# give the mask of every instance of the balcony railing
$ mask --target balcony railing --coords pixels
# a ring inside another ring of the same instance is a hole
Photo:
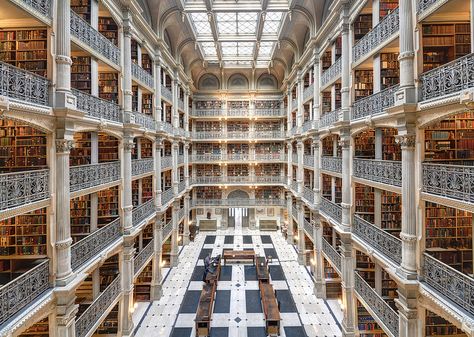
[[[342,219],[342,207],[339,205],[323,197],[322,199],[321,197],[321,203],[320,208],[321,206],[321,211],[325,213],[328,216],[335,220],[336,222],[341,223]]]
[[[119,273],[111,283],[94,301],[82,314],[76,321],[75,326],[75,337],[83,337],[87,336],[90,331],[95,325],[100,317],[102,317],[107,310],[117,299],[121,293],[121,277]]]
[[[356,215],[353,216],[353,227],[352,232],[365,242],[367,245],[371,246],[385,255],[389,259],[396,263],[398,265],[400,265],[402,261],[402,241],[396,237]]]
[[[314,83],[308,86],[308,87],[304,89],[303,96],[303,101],[305,102],[311,98],[314,94]]]
[[[290,186],[293,191],[297,193],[298,191],[298,185],[297,181],[293,180],[292,180],[290,184]]]
[[[153,172],[154,168],[154,159],[152,158],[146,158],[142,159],[138,159],[132,160],[132,176],[135,176],[151,172]]]
[[[40,295],[50,288],[49,277],[49,260],[46,260],[28,271],[23,273],[18,277],[6,284],[0,287],[0,325],[5,322],[17,313],[26,307]]]
[[[292,162],[295,166],[296,165],[298,164],[298,157],[297,153],[292,153]]]
[[[163,156],[161,159],[161,168],[164,169],[171,168],[172,166],[172,156]]]
[[[51,0],[21,0],[22,3],[27,6],[33,9],[34,11],[39,13],[49,18],[51,18]]]
[[[178,107],[180,110],[184,112],[184,105],[185,107],[184,102],[182,99],[179,99],[178,102]]]
[[[173,199],[174,195],[173,188],[169,188],[166,190],[164,190],[161,197],[162,205],[164,205],[166,204]]]
[[[313,224],[312,224],[307,220],[305,218],[304,223],[304,229],[311,238],[313,237]]]
[[[421,85],[421,101],[435,98],[457,93],[463,90],[474,87],[474,53],[467,55],[459,58],[453,61],[431,70],[420,75]]]
[[[147,71],[134,62],[132,62],[131,70],[132,72],[132,77],[133,77],[140,82],[150,88],[154,88],[154,80],[152,75]]]
[[[431,287],[439,292],[443,296],[471,314],[474,315],[474,303],[472,299],[474,298],[474,278],[471,277],[456,270],[450,266],[438,260],[424,252],[423,281]]]
[[[173,98],[172,91],[167,87],[162,85],[161,88],[161,95],[167,100],[172,103],[173,102]]]
[[[122,228],[120,218],[117,218],[110,223],[85,237],[71,246],[71,266],[73,270],[75,270],[94,257],[98,256],[101,252],[120,237],[122,233]]]
[[[250,207],[255,206],[277,206],[284,207],[286,204],[285,200],[281,199],[197,199],[192,201],[192,207],[207,206],[222,206],[224,207],[229,206],[233,207],[242,206]]]
[[[250,135],[249,135],[251,139],[267,139],[280,138],[284,138],[285,136],[283,132],[284,131],[279,130],[259,131],[258,130],[251,132]]]
[[[354,177],[365,179],[367,180],[394,186],[401,187],[402,181],[402,170],[401,161],[393,161],[383,160],[367,159],[353,158],[353,173]]]
[[[219,152],[219,154],[207,154],[193,155],[190,157],[192,162],[195,163],[200,162],[204,162],[221,161],[225,160],[226,156],[222,154],[222,156]]]
[[[297,98],[296,98],[292,100],[292,106],[291,104],[292,111],[296,109],[298,106],[298,102]]]
[[[135,125],[136,124],[138,124],[142,126],[147,129],[151,130],[155,130],[156,126],[155,125],[155,121],[153,117],[149,115],[137,112],[133,112]]]
[[[338,157],[326,156],[322,156],[321,159],[321,169],[326,171],[338,173],[342,173],[342,158]]]
[[[228,108],[227,111],[227,116],[238,117],[245,117],[249,116],[250,112],[249,108]]]
[[[183,192],[186,188],[186,182],[183,180],[184,181],[180,181],[178,184],[178,193],[179,193]]]
[[[204,139],[263,139],[284,138],[284,134],[281,130],[259,131],[225,132],[223,130],[219,131],[200,132],[200,131],[192,133],[192,138],[201,140]]]
[[[293,204],[292,209],[292,216],[296,219],[298,219],[298,211],[297,209]]]
[[[369,32],[356,43],[353,48],[353,61],[357,62],[364,57],[370,53],[378,48],[386,42],[393,36],[399,32],[399,9],[397,8],[386,16]]]
[[[179,222],[185,215],[185,208],[183,207],[181,208],[177,211],[177,218]]]
[[[119,67],[120,63],[120,49],[116,46],[108,39],[89,24],[72,10],[71,9],[70,25],[71,35],[75,37],[87,47],[89,47],[106,59],[109,60]]]
[[[418,16],[419,16],[425,12],[430,9],[430,7],[438,3],[438,4],[441,3],[441,4],[446,2],[446,0],[418,0],[417,7],[417,12]]]
[[[177,160],[178,165],[183,164],[184,164],[184,155],[178,155]]]
[[[90,164],[70,167],[70,191],[74,192],[85,189],[120,180],[121,176],[120,162],[105,162],[107,163]]]
[[[134,257],[133,264],[134,272],[134,276],[137,277],[140,270],[145,264],[152,255],[154,252],[154,241],[153,239]]]
[[[0,95],[32,103],[44,105],[49,105],[49,91],[50,81],[43,77],[0,61]]]
[[[340,77],[342,73],[342,57],[340,57],[327,69],[322,73],[321,80],[321,86],[323,87],[327,85],[329,83]]]
[[[8,173],[0,174],[0,211],[28,204],[49,198],[49,170],[47,169],[42,170],[12,173]]]
[[[286,161],[287,159],[285,154],[283,153],[257,153],[253,158],[249,158],[252,160],[261,161]]]
[[[83,92],[79,90],[72,89],[73,94],[77,97],[77,109],[84,112],[87,115],[91,117],[108,120],[121,123],[123,120],[123,116],[120,110],[120,106],[110,101],[105,100]]]
[[[318,121],[314,120],[309,120],[305,122],[304,122],[301,128],[301,133],[303,133],[307,132],[311,130],[316,130],[318,125]]]
[[[360,275],[358,272],[355,272],[355,286],[354,288],[358,295],[362,298],[372,311],[379,319],[380,323],[384,325],[395,337],[399,336],[399,315]]]
[[[322,250],[325,254],[328,259],[335,268],[340,275],[342,270],[341,265],[341,256],[337,250],[324,238],[322,240]]]
[[[202,184],[214,184],[241,183],[245,184],[260,183],[272,183],[283,184],[285,181],[284,177],[278,176],[218,176],[199,176],[193,178],[192,183],[197,185]]]
[[[314,203],[314,191],[310,188],[306,186],[304,186],[303,191],[303,198],[310,202],[310,203]]]
[[[286,111],[280,108],[257,108],[253,111],[253,115],[259,117],[282,117],[286,116]]]
[[[175,129],[171,123],[165,122],[159,122],[159,126],[161,131],[163,131],[172,135],[175,133]]]
[[[173,229],[173,221],[171,220],[163,227],[162,234],[162,239],[165,240],[171,233]]]
[[[352,110],[352,114],[351,119],[355,120],[367,117],[372,116],[383,114],[385,110],[389,108],[394,106],[395,102],[395,94],[399,87],[400,86],[396,85],[388,88],[384,90],[369,96],[365,97],[354,102]]]
[[[227,115],[225,109],[194,109],[196,110],[192,111],[192,115],[195,117],[224,117]]]
[[[471,203],[474,203],[474,166],[451,165],[447,164],[440,164],[422,163],[423,188],[423,192],[448,198]]]
[[[314,155],[306,155],[306,153],[303,157],[303,159],[304,165],[313,168],[314,166]]]
[[[341,109],[338,109],[331,111],[321,116],[319,124],[321,128],[329,127],[340,120],[342,112],[342,110]]]
[[[133,227],[139,226],[142,222],[155,213],[155,206],[154,204],[155,200],[154,199],[150,199],[132,210],[132,221]]]

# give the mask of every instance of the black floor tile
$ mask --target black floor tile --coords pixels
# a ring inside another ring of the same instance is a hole
[[[227,327],[212,327],[210,331],[210,337],[228,337],[229,335],[229,328]]]
[[[272,240],[270,235],[261,235],[261,240],[263,244],[272,244]]]
[[[269,265],[269,269],[272,282],[273,281],[281,281],[286,280],[282,266],[278,265]]]
[[[221,266],[220,281],[232,281],[232,266],[231,266],[225,265],[227,266]]]
[[[246,304],[246,313],[260,313],[264,312],[262,310],[260,296],[260,291],[258,290],[245,290]]]
[[[205,266],[195,266],[190,281],[203,281],[204,267]]]
[[[252,236],[250,235],[244,235],[243,238],[243,244],[251,244],[253,243]]]
[[[244,265],[244,271],[245,281],[257,281],[256,268],[255,266],[250,266],[246,265],[245,267]]]
[[[228,235],[226,235],[224,239],[224,244],[233,244],[234,242],[234,236]]]
[[[296,313],[297,309],[290,291],[288,290],[276,290],[276,296],[280,306],[280,312],[283,313]]]
[[[216,293],[215,301],[214,306],[214,313],[230,313],[230,305],[231,291],[229,290],[217,290]]]
[[[274,259],[278,259],[278,256],[276,250],[273,248],[264,248],[265,255],[266,257],[271,256],[273,260]]]
[[[267,337],[266,330],[265,332],[265,327],[247,327],[247,337]]]
[[[186,292],[180,307],[179,313],[196,313],[200,296],[201,292],[200,290],[188,290]]]
[[[214,235],[207,235],[205,239],[204,244],[214,244],[216,239],[216,236]]]
[[[202,248],[198,258],[200,259],[204,259],[208,254],[212,254],[212,250],[214,249],[206,249]]]
[[[284,327],[286,337],[307,337],[307,335],[303,327]]]
[[[170,337],[191,337],[192,328],[178,328],[176,327],[172,329],[172,331]]]

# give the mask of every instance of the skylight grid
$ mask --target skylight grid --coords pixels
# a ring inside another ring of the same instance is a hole
[[[272,51],[274,46],[274,42],[264,41],[266,42],[261,42],[260,45],[258,54],[258,58],[270,58],[271,54]]]
[[[266,15],[263,29],[263,33],[272,34],[277,34],[280,27],[283,15],[283,13],[281,12],[268,12]]]
[[[216,56],[217,54],[216,46],[214,42],[202,42],[201,45],[203,51],[206,57],[207,56]]]
[[[208,35],[212,35],[212,31],[208,18],[207,13],[191,13],[191,19],[193,23],[195,29],[198,36]]]

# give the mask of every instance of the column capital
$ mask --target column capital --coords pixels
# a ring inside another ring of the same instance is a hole
[[[349,148],[350,146],[350,139],[348,138],[343,138],[338,141],[339,146],[341,146],[343,148]]]
[[[134,143],[132,138],[125,138],[123,142],[123,147],[125,151],[132,151],[135,147],[135,143]]]
[[[399,135],[395,136],[395,142],[401,146],[403,148],[414,148],[416,143],[416,134],[406,134],[404,135]]]
[[[63,139],[56,139],[55,143],[56,147],[56,153],[65,153],[63,154],[69,153],[72,148],[74,147],[74,143],[73,140]]]

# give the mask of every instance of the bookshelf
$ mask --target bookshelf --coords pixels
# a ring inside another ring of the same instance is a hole
[[[231,143],[227,145],[227,154],[230,155],[244,154],[248,155],[249,153],[249,145],[244,143]]]
[[[72,61],[73,63],[71,67],[71,87],[89,94],[91,94],[91,58],[87,56],[72,56]]]
[[[249,107],[249,101],[228,101],[227,104],[227,108],[230,109],[248,109]]]
[[[282,194],[282,189],[283,188],[274,186],[275,187],[267,187],[257,188],[255,191],[255,199],[280,199],[280,198]]]
[[[398,298],[398,288],[397,284],[390,276],[385,270],[382,270],[382,281],[381,279],[382,285],[382,298],[395,310],[397,310],[395,304],[395,299]]]
[[[280,109],[281,105],[280,101],[276,100],[255,100],[254,103],[255,109]]]
[[[70,166],[87,165],[91,163],[91,132],[76,132],[73,137],[74,141],[74,146],[70,152]]]
[[[423,63],[423,71],[425,72],[440,66],[470,53],[470,47],[471,43],[470,38],[470,26],[469,22],[461,22],[457,23],[448,23],[426,24],[422,26]]]
[[[91,214],[91,207],[90,194],[85,195],[70,200],[70,213],[71,235],[74,243],[81,240],[85,237],[90,234]]]
[[[148,72],[149,74],[153,74],[153,64],[151,59],[149,55],[145,53],[142,53],[142,68]]]
[[[281,174],[281,164],[261,164],[255,166],[255,175],[258,176],[280,176]]]
[[[279,131],[280,129],[280,125],[281,125],[279,121],[257,121],[255,124],[255,131],[260,132],[266,132]]]
[[[168,268],[170,267],[170,263],[171,247],[171,236],[169,236],[167,240],[163,243],[162,248],[162,261],[164,265],[163,267]]]
[[[357,42],[367,34],[372,28],[372,14],[360,14],[355,20],[353,24],[354,36],[354,40],[355,44]]]
[[[248,132],[249,130],[249,122],[238,121],[234,122],[235,121],[231,121],[227,123],[227,132]]]
[[[48,34],[46,29],[9,29],[0,31],[0,60],[22,69],[29,71],[44,77],[47,77],[48,55]]]
[[[199,132],[220,132],[222,131],[221,127],[221,123],[217,121],[197,121],[195,125],[196,125],[196,131]]]
[[[395,137],[399,132],[394,128],[382,128],[382,159],[385,160],[401,161],[401,149],[400,145],[395,142]]]
[[[98,196],[98,222],[99,226],[107,224],[111,222],[116,219],[119,215],[119,199],[118,186],[115,186],[108,189],[97,192]]]
[[[364,254],[363,252],[356,250],[356,270],[362,277],[371,287],[375,287],[375,264],[371,261],[370,257]]]
[[[99,72],[99,97],[106,100],[111,101],[118,104],[118,73],[108,72]]]
[[[100,281],[100,290],[101,292],[105,290],[110,283],[116,278],[119,273],[119,261],[118,254],[115,254],[109,258],[104,262],[102,266],[99,267]]]
[[[152,141],[146,138],[140,138],[141,144],[141,158],[152,158],[153,156],[153,145]]]
[[[136,40],[132,38],[131,41],[131,57],[133,63],[138,64],[138,50],[139,46]]]
[[[375,212],[374,205],[374,188],[372,187],[357,183],[355,183],[355,213],[370,223],[374,223],[374,210]]]
[[[452,162],[458,164],[465,162],[471,162],[474,158],[474,113],[466,112],[441,121],[431,127],[425,129],[425,161],[435,161]]]
[[[153,95],[150,93],[142,93],[142,113],[147,115],[149,116],[153,116]]]
[[[271,142],[269,143],[259,143],[255,144],[255,152],[257,155],[264,154],[269,154],[273,155],[277,158],[282,152],[283,154],[284,150],[282,146],[282,143],[277,143]]]
[[[6,119],[0,119],[0,173],[24,171],[39,169],[43,169],[47,167],[47,141],[46,134],[28,125]]]
[[[132,111],[136,111],[139,112],[138,101],[138,86],[133,85],[132,88]]]
[[[341,279],[339,275],[336,271],[326,259],[327,258],[323,258],[324,262],[324,271],[326,287],[326,299],[338,299],[342,298],[342,294]]]
[[[379,0],[379,10],[380,20],[384,18],[385,16],[389,14],[398,7],[398,0]]]
[[[143,230],[142,235],[142,239],[143,247],[144,247],[152,240],[154,236],[153,232],[153,228],[154,224],[152,223],[148,224]]]
[[[332,105],[331,101],[332,101],[331,91],[323,91],[321,95],[322,109],[322,115],[323,115],[332,111]]]
[[[228,165],[227,170],[227,175],[230,176],[236,177],[237,176],[248,176],[249,174],[249,168],[247,164],[234,164],[232,165]]]
[[[425,336],[428,337],[442,336],[461,337],[468,337],[460,328],[458,328],[443,318],[428,310],[426,310],[425,321]]]
[[[381,89],[383,90],[387,88],[398,84],[400,75],[399,70],[398,53],[380,53],[381,75]]]
[[[333,239],[333,229],[327,222],[323,221],[322,223],[323,229],[323,238],[326,239],[327,242],[332,245]]]
[[[117,335],[118,329],[118,321],[119,307],[119,303],[112,308],[112,309],[105,319],[100,324],[95,332],[95,334],[102,335]]]
[[[354,139],[354,155],[356,158],[360,158],[375,159],[375,133],[374,129],[370,129],[362,132],[356,137]]]
[[[341,58],[342,52],[342,36],[343,35],[339,34],[335,41],[335,57],[336,61],[340,56]]]
[[[98,28],[99,32],[112,42],[114,45],[118,46],[118,27],[114,20],[110,17],[99,17],[98,26]]]
[[[114,137],[104,133],[99,133],[98,136],[99,158],[99,163],[115,161],[119,161],[119,152],[118,154],[119,140]]]
[[[396,193],[383,190],[381,198],[381,226],[384,230],[389,232],[393,235],[398,236],[401,230],[401,208],[402,202],[401,195]]]
[[[322,145],[322,156],[333,156],[333,147],[334,141],[333,136],[329,136],[321,139]]]
[[[48,337],[49,335],[49,321],[48,317],[45,318],[37,322],[31,326],[18,336],[21,337]]]
[[[472,260],[473,256],[472,247],[472,232],[473,220],[472,213],[462,210],[432,203],[426,201],[425,208],[425,223],[426,233],[425,246],[428,253],[441,261],[466,274],[472,274]]]
[[[323,71],[329,68],[332,64],[332,53],[330,48],[328,48],[324,53],[321,59]]]
[[[196,155],[220,155],[221,153],[221,148],[220,144],[214,143],[197,143],[192,145],[195,147]]]
[[[373,70],[355,70],[355,82],[354,86],[355,92],[355,101],[365,97],[373,94]]]
[[[221,168],[219,165],[211,164],[197,164],[196,167],[196,175],[199,177],[209,176],[212,177],[221,176]]]
[[[150,295],[152,276],[152,261],[150,261],[137,278],[134,287],[134,300],[137,302],[146,302],[150,301]]]
[[[340,204],[342,201],[342,179],[338,177],[335,177],[335,202],[336,204]]]
[[[365,308],[359,300],[357,300],[357,321],[359,333],[359,336],[364,337],[387,337],[387,336],[375,320]]]
[[[334,84],[335,88],[335,109],[337,109],[341,108],[342,101],[341,94],[341,88],[342,86],[340,82],[338,82]]]
[[[223,101],[217,100],[208,100],[206,101],[195,101],[195,105],[197,110],[203,110],[222,109],[223,107]]]
[[[196,198],[197,200],[202,199],[221,199],[222,197],[222,190],[217,187],[211,186],[201,186],[196,188]]]
[[[143,203],[153,198],[153,176],[150,175],[141,179],[142,181],[142,203]]]
[[[328,200],[332,200],[332,177],[328,175],[324,174],[322,174],[322,196],[328,199]]]
[[[70,6],[73,11],[77,14],[83,19],[89,23],[91,22],[91,4],[90,0],[71,0]]]
[[[132,180],[132,203],[133,207],[137,207],[139,204],[140,199],[139,192],[139,179],[135,180]]]

